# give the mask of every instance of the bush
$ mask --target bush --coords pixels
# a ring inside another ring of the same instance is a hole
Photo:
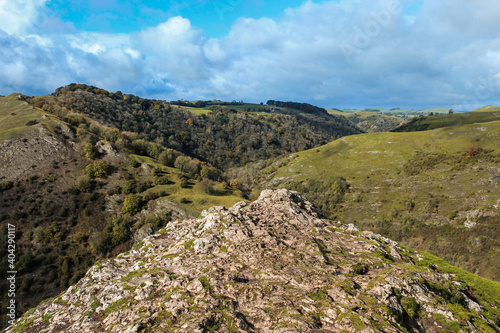
[[[155,176],[153,180],[155,185],[167,185],[169,182],[169,178],[165,176]]]
[[[84,156],[90,159],[94,159],[98,157],[98,152],[96,148],[91,143],[87,143],[83,146]]]
[[[139,193],[143,192],[152,187],[152,183],[149,181],[145,181],[147,182],[140,182],[137,186],[137,193]]]
[[[125,242],[130,238],[130,234],[129,221],[122,217],[115,217],[108,220],[108,228],[111,229],[110,237],[112,245],[115,246],[119,245]]]
[[[166,149],[168,150],[162,152],[159,156],[158,158],[161,163],[165,165],[170,167],[174,167],[175,162],[179,154],[178,152],[172,149]]]
[[[127,181],[126,181],[122,188],[122,193],[127,194],[136,193],[137,191],[137,184],[135,180],[129,180]]]
[[[0,184],[0,192],[3,192],[4,191],[12,188],[14,184],[12,181],[7,181],[9,182],[4,182]]]
[[[179,156],[176,160],[174,164],[175,168],[177,168],[182,172],[186,174],[189,178],[192,178],[199,172],[201,163],[200,161],[192,159],[186,156]]]
[[[210,195],[215,195],[217,192],[214,187],[214,182],[208,179],[204,179],[200,182],[200,186],[203,192]]]
[[[122,211],[124,214],[132,216],[136,214],[141,210],[142,202],[141,197],[133,194],[129,194],[125,199],[123,204]]]
[[[142,165],[141,164],[141,163],[134,159],[132,159],[129,161],[129,165],[134,168],[136,168]]]
[[[89,193],[93,191],[94,185],[93,181],[91,179],[88,175],[84,175],[80,177],[79,177],[76,182],[72,189],[75,192]]]
[[[182,188],[187,188],[188,186],[188,179],[184,177],[182,179],[181,177],[180,186]]]
[[[204,164],[200,171],[200,176],[203,178],[205,178],[213,180],[217,180],[219,176],[218,170],[215,168]]]
[[[106,162],[102,160],[98,160],[86,166],[84,170],[83,171],[84,174],[88,175],[93,178],[100,177],[106,177],[109,173],[110,167]]]

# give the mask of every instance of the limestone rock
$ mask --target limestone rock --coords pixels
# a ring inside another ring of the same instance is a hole
[[[448,321],[465,333],[489,326],[494,333],[497,323],[489,321],[491,305],[470,295],[468,285],[452,274],[445,274],[420,264],[418,253],[399,247],[397,243],[370,232],[360,232],[357,228],[324,218],[314,205],[297,192],[285,190],[267,190],[253,203],[237,203],[232,208],[215,207],[203,212],[201,219],[187,219],[171,222],[157,234],[145,238],[130,251],[112,259],[104,260],[92,267],[82,279],[60,296],[43,303],[25,315],[5,332],[43,332],[274,332],[439,332]]]

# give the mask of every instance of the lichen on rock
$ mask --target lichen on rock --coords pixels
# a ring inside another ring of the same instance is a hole
[[[316,207],[299,193],[282,189],[263,191],[258,199],[251,203],[240,202],[230,208],[214,207],[202,213],[202,218],[170,222],[160,233],[144,238],[140,246],[113,259],[104,260],[91,268],[81,280],[60,296],[42,304],[8,328],[6,332],[143,332],[341,332],[406,332],[440,331],[447,320],[465,331],[470,331],[475,319],[494,329],[494,323],[484,318],[485,308],[468,291],[464,283],[451,274],[443,274],[418,265],[417,253],[398,246],[396,242],[370,232],[361,232],[354,226],[326,219]]]

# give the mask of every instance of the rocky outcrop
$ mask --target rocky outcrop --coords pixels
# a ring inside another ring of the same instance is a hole
[[[299,193],[286,190],[266,191],[253,203],[240,202],[228,209],[215,206],[203,212],[201,218],[172,222],[157,234],[147,237],[135,245],[134,249],[113,259],[105,260],[92,267],[78,283],[56,298],[43,303],[23,316],[7,332],[187,332],[409,332],[441,332],[452,328],[466,332],[488,329],[494,332],[496,325],[489,310],[491,306],[473,296],[468,286],[455,275],[441,273],[419,254],[399,246],[396,242],[370,232],[361,232],[353,225],[347,225],[324,218],[314,206]]]
[[[58,161],[67,160],[71,158],[71,154],[74,150],[74,143],[69,141],[65,142],[59,136],[52,132],[43,124],[37,124],[25,130],[20,136],[0,142],[0,165],[2,165],[0,172],[0,181],[15,181],[20,177],[29,175],[44,168],[53,161]],[[73,134],[66,125],[59,123],[58,131],[63,135],[69,138],[73,138]]]

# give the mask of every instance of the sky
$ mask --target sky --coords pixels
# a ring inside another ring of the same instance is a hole
[[[498,28],[500,5],[497,0],[340,0],[333,1],[270,0],[197,0],[191,1],[129,0],[0,0],[0,96],[16,92],[28,95],[46,94],[70,83],[85,83],[108,90],[165,100],[240,100],[259,103],[270,99],[311,103],[326,108],[396,107],[422,109],[441,107],[457,110],[470,110],[487,105],[500,105],[500,35]]]

